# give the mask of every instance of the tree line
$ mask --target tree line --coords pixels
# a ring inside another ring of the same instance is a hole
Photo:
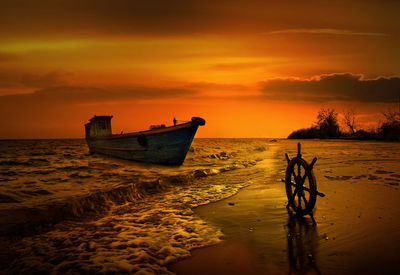
[[[357,116],[353,110],[347,110],[343,112],[343,117],[342,121],[346,131],[342,131],[340,127],[339,128],[338,114],[334,109],[327,108],[327,109],[322,108],[318,113],[316,123],[308,128],[293,131],[288,137],[290,139],[335,139],[339,138],[346,139],[377,140],[400,141],[400,111],[389,110],[382,113],[384,117],[384,121],[380,123],[377,129],[366,130],[358,127]]]

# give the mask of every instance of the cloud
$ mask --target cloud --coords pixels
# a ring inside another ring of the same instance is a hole
[[[361,75],[346,73],[338,73],[315,76],[309,79],[281,78],[273,79],[259,83],[259,95],[254,85],[226,84],[207,82],[198,82],[188,83],[173,87],[129,86],[113,86],[99,87],[62,84],[67,83],[66,74],[62,73],[52,73],[41,75],[23,74],[18,78],[15,74],[3,72],[0,76],[0,87],[9,88],[17,87],[36,88],[33,93],[15,94],[8,94],[0,97],[3,106],[12,106],[20,108],[28,104],[35,104],[45,107],[51,104],[60,105],[69,104],[110,102],[137,100],[168,99],[173,98],[190,98],[194,100],[218,98],[222,99],[251,100],[257,99],[287,101],[298,101],[319,102],[342,101],[372,102],[391,103],[398,101],[400,94],[400,77],[381,77],[374,79],[366,79]]]
[[[77,35],[98,34],[125,35],[189,35],[203,33],[255,33],[298,28],[311,29],[317,26],[327,26],[332,29],[348,29],[348,26],[354,26],[369,30],[378,27],[380,33],[382,29],[396,30],[398,26],[397,13],[400,4],[395,0],[383,6],[381,1],[335,1],[322,5],[316,0],[305,1],[300,4],[296,1],[267,1],[251,0],[247,1],[229,0],[211,1],[149,0],[145,1],[117,0],[113,1],[105,0],[70,1],[66,0],[55,1],[49,0],[36,1],[23,0],[5,0],[0,10],[0,32],[5,36],[11,36],[21,34],[34,37],[51,34],[55,36],[60,35],[64,37],[68,34]]]
[[[316,102],[339,101],[379,102],[389,103],[398,101],[400,93],[400,77],[388,77],[390,78],[381,77],[374,79],[364,79],[362,75],[358,75],[347,73],[342,74],[331,74],[318,76],[307,80],[293,79],[277,79],[261,82],[261,90],[263,99],[294,101],[309,101]]]
[[[244,91],[250,89],[247,86],[239,84],[227,84],[208,82],[193,82],[187,84],[183,86],[184,88],[193,89],[199,91],[215,90],[220,91],[233,91],[231,90],[240,91]]]
[[[20,82],[20,75],[17,73],[16,73],[9,71],[0,71],[0,88],[10,88],[19,87],[23,85]]]
[[[43,74],[22,73],[5,70],[0,71],[0,88],[44,88],[60,86],[67,85],[68,83],[67,79],[73,74],[59,71],[54,71],[49,73]]]
[[[370,36],[385,36],[389,35],[384,33],[364,32],[360,32],[349,30],[339,29],[321,28],[318,28],[314,29],[290,29],[273,31],[266,33],[270,35],[279,34],[322,34],[343,35],[351,35]]]
[[[62,86],[67,84],[67,82],[66,78],[72,74],[68,73],[58,72],[52,72],[42,75],[30,74],[26,74],[22,75],[21,79],[21,83],[26,87],[37,88],[42,88],[53,87]]]
[[[131,100],[150,99],[156,99],[179,98],[196,94],[195,90],[174,88],[134,87],[115,87],[107,89],[94,87],[70,86],[59,86],[55,87],[52,87],[40,89],[31,94],[20,94],[0,96],[0,101],[9,106],[20,108],[24,105],[36,104],[46,108],[47,104],[58,104],[56,105],[87,103]]]
[[[20,61],[22,59],[21,56],[14,54],[10,53],[0,52],[0,62],[3,63],[16,61]]]

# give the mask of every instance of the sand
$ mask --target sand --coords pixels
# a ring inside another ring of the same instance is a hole
[[[353,152],[341,152],[342,158],[335,162],[324,157],[323,148],[308,148],[311,154],[306,155],[310,162],[312,152],[319,156],[315,171],[319,191],[324,192],[326,197],[317,199],[317,208],[315,214],[317,226],[313,227],[309,218],[302,221],[290,217],[285,207],[287,201],[284,186],[280,181],[284,174],[285,165],[282,154],[288,147],[276,147],[275,160],[266,161],[265,181],[256,183],[240,191],[237,195],[225,200],[195,208],[195,213],[221,230],[224,235],[223,242],[217,245],[199,249],[192,251],[192,256],[168,266],[170,270],[178,274],[399,274],[400,247],[399,196],[398,180],[400,172],[400,163],[395,155],[399,150],[399,144],[385,144],[393,147],[393,151],[387,150],[387,155],[379,155],[378,148],[376,160],[370,159],[356,158]]]

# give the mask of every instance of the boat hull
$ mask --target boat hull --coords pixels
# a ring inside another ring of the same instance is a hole
[[[173,165],[178,165],[182,164],[190,147],[199,125],[198,123],[192,121],[185,124],[153,130],[128,134],[104,136],[105,137],[90,137],[86,138],[87,143],[91,153],[98,153],[119,158],[143,162]]]

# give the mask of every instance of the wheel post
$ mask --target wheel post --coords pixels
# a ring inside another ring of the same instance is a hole
[[[301,144],[299,141],[297,145],[298,149],[298,152],[297,157],[300,158],[301,158],[302,154],[301,156]]]
[[[285,153],[285,155],[288,165],[290,163],[290,159],[287,153]]]

